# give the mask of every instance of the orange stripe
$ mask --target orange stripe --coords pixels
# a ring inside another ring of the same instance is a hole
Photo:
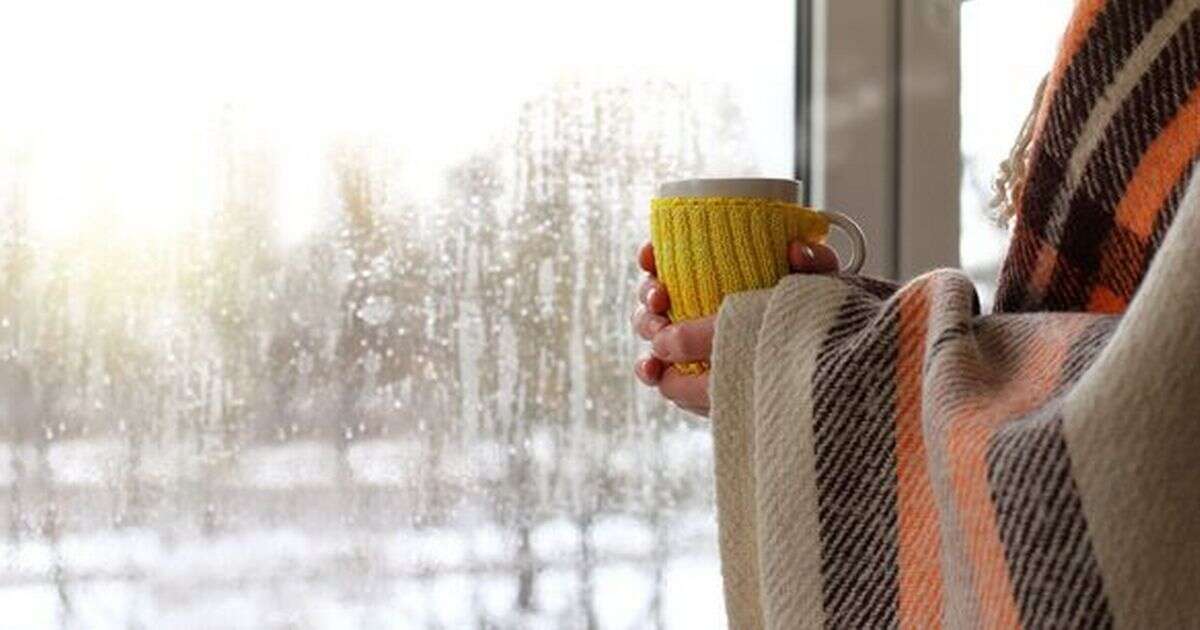
[[[984,628],[1020,628],[1019,617],[1003,547],[997,527],[997,516],[991,496],[986,455],[991,438],[1004,421],[1028,413],[1046,400],[1058,382],[1059,372],[1071,343],[1087,320],[1083,316],[1063,320],[1062,325],[1047,328],[1045,335],[1039,335],[1037,343],[1046,345],[1035,354],[1026,347],[1021,363],[1016,366],[1006,386],[999,391],[983,391],[984,396],[967,402],[952,421],[947,439],[947,447],[952,465],[951,479],[959,521],[965,539]]]
[[[947,445],[952,463],[951,479],[955,492],[955,502],[960,526],[965,540],[967,555],[973,571],[973,582],[979,607],[981,628],[1020,628],[1019,616],[998,531],[995,511],[987,478],[986,449],[992,434],[997,427],[965,419],[954,420],[950,428]]]
[[[929,310],[929,284],[902,297],[900,302],[899,357],[897,368],[897,438],[896,447],[898,492],[899,628],[932,629],[941,627],[943,603],[940,555],[940,529],[938,525],[938,512],[931,485],[921,420],[922,370]]]
[[[1122,313],[1128,305],[1126,300],[1104,285],[1098,285],[1090,294],[1087,309],[1088,313],[1094,313],[1117,314]]]
[[[1142,157],[1116,211],[1116,220],[1144,239],[1151,235],[1159,211],[1165,204],[1182,174],[1200,149],[1200,86],[1191,93],[1187,102],[1152,144]]]
[[[1060,89],[1062,80],[1071,62],[1083,46],[1089,33],[1106,4],[1107,0],[1083,0],[1078,2],[1068,23],[1068,27],[1059,48],[1058,54],[1051,70],[1041,105],[1036,119],[1035,130],[1035,144],[1039,143],[1055,93]]]

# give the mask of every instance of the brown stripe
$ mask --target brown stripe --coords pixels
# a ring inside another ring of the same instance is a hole
[[[1068,29],[1061,44],[1049,77],[1042,105],[1035,120],[1034,137],[1035,154],[1039,152],[1038,147],[1043,143],[1046,125],[1051,116],[1051,110],[1058,106],[1058,94],[1062,88],[1068,69],[1087,41],[1088,36],[1105,6],[1107,0],[1079,0],[1068,23]]]
[[[1071,461],[1063,435],[1061,416],[1044,413],[1011,423],[998,432],[988,452],[989,479],[998,513],[998,526],[1022,622],[1025,628],[1111,628],[1113,620],[1103,589],[1103,582],[1088,534],[1078,490],[1071,475]]]
[[[1102,577],[1089,539],[1078,490],[1072,477],[1070,456],[1062,432],[1062,420],[1055,404],[1028,417],[1009,422],[996,433],[988,452],[988,476],[998,517],[998,526],[1024,627],[1111,628],[1113,620],[1104,595]],[[1120,321],[1116,318],[1099,318],[1079,326],[1059,370],[1058,382],[1050,397],[1054,401],[1076,383],[1104,347]]]
[[[1089,293],[1089,300],[1093,299],[1096,289],[1103,288],[1110,290],[1123,303],[1127,303],[1139,283],[1146,268],[1143,265],[1148,242],[1119,224],[1113,227],[1110,235],[1100,252],[1101,261],[1097,275],[1094,277],[1093,288]]]
[[[897,335],[898,310],[893,300],[882,311],[873,297],[856,293],[845,301],[818,354],[813,381],[813,417],[820,529],[823,598],[828,627],[890,627],[896,625],[898,581],[897,576],[895,436],[892,421],[895,391],[893,368],[897,359]]]
[[[1015,227],[1010,246],[1003,264],[995,296],[994,313],[1016,312],[1025,302],[1026,291],[1033,268],[1038,258],[1039,237],[1033,232],[1026,220],[1018,219]]]
[[[1018,626],[1019,616],[1003,547],[998,531],[997,508],[992,499],[988,479],[987,448],[995,432],[1009,419],[1023,416],[1045,403],[1057,388],[1061,367],[1068,360],[1068,350],[1088,320],[1085,316],[1061,317],[1035,336],[1022,336],[1017,362],[1006,369],[1007,379],[1001,387],[965,401],[950,420],[946,443],[951,466],[950,475],[959,525],[964,534],[967,556],[971,563],[973,583],[984,627],[1006,628]]]
[[[1049,108],[1043,134],[1035,144],[1027,191],[1049,191],[1051,195],[1039,198],[1040,203],[1035,203],[1033,198],[1022,201],[1020,212],[1031,222],[1031,230],[1042,236],[1055,194],[1065,179],[1065,168],[1094,106],[1132,53],[1170,4],[1171,0],[1110,0],[1088,28],[1087,37],[1063,74],[1061,86],[1048,94]],[[1076,19],[1085,20],[1093,15],[1095,7],[1085,4],[1077,10]],[[1074,19],[1068,37],[1076,35]]]
[[[1184,106],[1200,79],[1195,38],[1200,27],[1200,11],[1196,11],[1180,28],[1114,116],[1108,131],[1089,161],[1077,193],[1071,201],[1057,255],[1070,264],[1060,264],[1045,291],[1045,299],[1041,306],[1054,310],[1082,309],[1088,301],[1091,279],[1100,267],[1100,247],[1110,235],[1115,219],[1114,212],[1123,192],[1128,188],[1136,164],[1177,115],[1185,111]]]
[[[1066,184],[1066,170],[1087,120],[1104,90],[1112,83],[1118,71],[1160,18],[1169,4],[1168,0],[1114,0],[1104,3],[1093,0],[1082,0],[1077,6],[1049,81],[1031,145],[1029,174],[1017,200],[1018,229],[1013,242],[1013,249],[1022,248],[1026,254],[1036,251],[1043,239],[1056,200]],[[1038,305],[1028,303],[1035,263],[1011,255],[1004,263],[996,296],[996,310],[1002,312],[1036,309]]]

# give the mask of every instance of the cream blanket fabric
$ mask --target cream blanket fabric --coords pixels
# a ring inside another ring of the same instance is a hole
[[[978,315],[972,284],[956,271],[935,271],[899,289],[855,278],[792,276],[773,289],[727,298],[719,316],[712,374],[713,418],[721,553],[729,626],[736,629],[846,627],[1198,627],[1200,616],[1200,179],[1194,179],[1136,297],[1123,315],[1064,313]]]

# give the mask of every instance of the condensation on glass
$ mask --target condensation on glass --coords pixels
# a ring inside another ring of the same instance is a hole
[[[687,3],[452,3],[384,9],[349,2],[271,10],[224,1],[177,11],[116,3],[69,20],[33,6],[17,10],[20,35],[0,45],[0,57],[30,60],[7,74],[0,120],[0,606],[0,626],[28,628],[702,628],[722,625],[709,428],[669,409],[631,377],[638,346],[628,329],[650,196],[658,181],[696,175],[790,175],[794,7],[765,0],[704,12]]]

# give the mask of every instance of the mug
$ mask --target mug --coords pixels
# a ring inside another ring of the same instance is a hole
[[[849,237],[853,250],[842,272],[857,273],[865,262],[866,242],[862,230],[852,219],[838,212],[818,211],[801,205],[802,182],[785,179],[740,178],[736,179],[690,179],[663,183],[651,203],[651,239],[654,249],[658,278],[670,296],[669,319],[676,323],[716,314],[726,294],[772,287],[790,271],[786,248],[793,239],[816,245],[825,241],[831,225],[837,227]],[[675,364],[677,370],[685,374],[699,374],[708,369],[707,363]]]

